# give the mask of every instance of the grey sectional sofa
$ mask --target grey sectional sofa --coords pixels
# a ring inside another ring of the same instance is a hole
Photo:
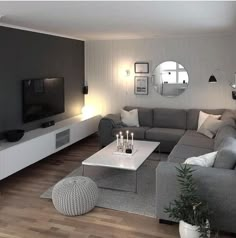
[[[103,147],[114,140],[117,132],[127,130],[134,131],[135,139],[152,140],[161,142],[161,151],[170,153],[166,162],[160,162],[156,170],[156,200],[157,218],[165,220],[170,220],[168,216],[164,211],[165,207],[179,195],[179,188],[176,177],[176,167],[179,163],[183,163],[188,157],[197,156],[214,151],[219,151],[214,165],[212,168],[193,166],[195,170],[194,177],[198,186],[199,195],[209,203],[209,207],[213,212],[211,219],[211,228],[236,233],[236,227],[234,224],[236,220],[236,131],[234,127],[236,115],[234,111],[221,109],[207,110],[202,111],[213,114],[222,114],[221,120],[233,122],[219,129],[215,137],[211,139],[197,132],[198,118],[200,109],[191,109],[187,110],[177,109],[157,108],[153,109],[145,108],[138,108],[140,128],[127,127],[122,124],[119,114],[113,115],[111,114],[101,119],[99,126],[100,143]],[[130,110],[135,107],[125,107],[124,110]]]
[[[181,109],[155,108],[142,108],[138,106],[139,121],[140,127],[128,127],[124,125],[121,121],[120,114],[109,114],[101,119],[99,126],[99,130],[100,142],[101,146],[106,146],[115,139],[115,135],[120,131],[124,131],[129,130],[134,132],[134,139],[157,141],[161,142],[161,152],[171,152],[174,147],[186,132],[188,130],[196,130],[198,121],[198,115],[200,110],[196,109],[187,110]],[[217,114],[223,114],[224,109],[218,109],[214,110],[202,110],[208,113]],[[126,106],[123,110],[131,110],[138,107]]]

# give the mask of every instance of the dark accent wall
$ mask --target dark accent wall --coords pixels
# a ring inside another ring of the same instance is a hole
[[[82,93],[82,89],[84,81],[84,42],[60,37],[20,30],[4,27],[0,27],[0,134],[4,131],[16,128],[21,128],[28,130],[39,127],[42,122],[52,119],[56,121],[62,120],[73,116],[81,112],[81,109],[84,103],[84,96]],[[22,117],[22,86],[21,82],[23,79],[38,78],[44,77],[64,77],[65,89],[65,113],[59,114],[55,116],[34,122],[23,124]]]

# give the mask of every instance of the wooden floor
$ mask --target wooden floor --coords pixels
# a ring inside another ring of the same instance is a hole
[[[71,217],[67,217],[59,214],[53,206],[51,200],[39,199],[40,194],[56,182],[80,165],[82,161],[99,149],[97,136],[94,135],[63,150],[13,175],[0,182],[0,238],[68,238],[88,238],[113,237],[132,238],[136,237],[151,238],[173,238],[178,237],[178,225],[159,225],[156,219],[136,215],[107,209],[96,208],[91,212],[83,216]],[[18,158],[10,158],[16,160]]]

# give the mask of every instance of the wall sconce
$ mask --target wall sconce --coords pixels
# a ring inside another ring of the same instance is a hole
[[[234,81],[231,85],[232,88],[235,89],[236,89],[236,73],[234,73],[234,77],[235,75]],[[236,91],[232,91],[232,97],[235,101],[236,99]]]
[[[217,81],[214,75],[212,74],[209,79],[208,82],[211,83],[216,83]]]
[[[232,88],[236,89],[236,71],[234,74],[235,78],[234,76],[234,81],[231,85]]]
[[[83,94],[86,94],[84,95],[88,94],[88,84],[86,80],[83,87]]]

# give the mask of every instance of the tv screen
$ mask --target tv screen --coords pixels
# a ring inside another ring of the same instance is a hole
[[[64,112],[64,78],[44,78],[42,79],[31,79],[23,80],[23,121],[24,123],[33,121],[58,114]]]

